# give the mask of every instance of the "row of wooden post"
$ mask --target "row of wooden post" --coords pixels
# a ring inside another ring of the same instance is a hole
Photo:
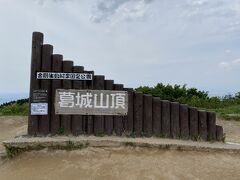
[[[149,95],[135,92],[130,88],[126,88],[121,84],[114,84],[114,80],[105,80],[105,76],[95,75],[93,71],[86,71],[83,66],[74,66],[72,61],[63,60],[63,56],[58,54],[53,54],[53,46],[47,44],[43,44],[43,34],[38,32],[34,32],[32,42],[31,80],[30,85],[30,104],[33,90],[44,89],[48,91],[48,115],[40,116],[33,116],[29,114],[28,135],[38,135],[57,134],[61,130],[66,134],[81,135],[79,134],[110,135],[115,134],[119,136],[123,135],[142,136],[148,137],[153,136],[188,139],[195,139],[200,138],[204,140],[210,139],[215,140],[221,140],[223,137],[223,131],[222,127],[216,125],[216,114],[211,112],[199,111],[195,108],[180,104],[175,102],[171,102]],[[72,115],[56,115],[54,108],[55,89],[86,89],[105,90],[123,90],[128,91],[128,115],[126,116]],[[93,81],[87,81],[53,80],[36,80],[36,74],[37,71],[50,72],[70,72],[81,73],[85,72],[93,74]]]

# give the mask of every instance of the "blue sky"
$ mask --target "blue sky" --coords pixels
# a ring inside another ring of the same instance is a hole
[[[0,73],[1,79],[0,94],[9,93],[22,93],[27,94],[29,87],[29,75],[31,51],[31,35],[33,31],[39,31],[45,33],[45,42],[54,45],[54,53],[64,54],[64,60],[74,60],[76,65],[82,65],[89,70],[94,70],[96,74],[103,74],[108,79],[113,79],[118,83],[122,83],[129,87],[137,87],[141,85],[148,85],[152,86],[159,82],[174,84],[186,84],[190,87],[195,87],[208,91],[210,95],[220,95],[239,92],[240,88],[239,78],[240,68],[240,0],[154,0],[32,0],[0,0],[0,7]]]

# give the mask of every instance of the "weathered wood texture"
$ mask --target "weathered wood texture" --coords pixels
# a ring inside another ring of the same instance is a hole
[[[73,115],[72,118],[72,131],[73,135],[79,135],[84,133],[83,128],[83,116],[81,115]],[[83,89],[83,81],[73,81],[73,89]],[[84,71],[84,67],[82,66],[74,66],[73,68],[73,72],[76,73],[83,73]]]
[[[143,98],[143,132],[146,137],[148,137],[152,136],[152,96],[150,95],[144,95]]]
[[[110,135],[114,134],[121,136],[122,134],[134,136],[161,136],[170,138],[193,139],[201,138],[203,140],[223,140],[223,127],[216,125],[216,114],[211,112],[199,111],[196,108],[174,102],[171,102],[137,92],[130,88],[124,88],[122,84],[114,84],[114,80],[104,80],[104,76],[94,76],[94,71],[86,71],[83,66],[73,66],[73,61],[62,61],[62,55],[53,54],[53,47],[50,45],[43,45],[43,34],[38,32],[34,32],[32,38],[31,74],[30,83],[28,134],[33,135],[42,134],[40,135],[54,134],[58,133],[61,127],[66,134],[80,135],[83,134],[94,135],[106,134]],[[56,89],[79,89],[112,90],[124,90],[128,92],[128,112],[127,116],[97,115],[59,115],[55,114],[54,98]],[[61,80],[37,80],[36,73],[42,71],[51,72],[61,72],[92,73],[93,79],[89,81],[85,80],[81,81]],[[44,89],[48,90],[48,115],[30,115],[30,109],[33,91]]]
[[[40,116],[39,123],[39,133],[45,135],[47,135],[50,131],[50,127],[51,109],[51,81],[47,80],[41,80],[41,89],[46,90],[47,90],[48,96],[48,115],[46,115]],[[41,71],[45,72],[49,72],[51,71],[52,61],[53,46],[48,44],[44,44],[42,48],[42,58]]]
[[[113,122],[113,116],[108,115],[110,116],[105,116],[105,125],[104,129],[105,127],[105,133],[106,131],[107,135],[111,135],[113,132],[113,127],[114,129]],[[105,85],[105,90],[113,90],[114,88],[114,81],[112,80],[105,80],[105,84],[104,87]]]
[[[179,138],[180,136],[180,122],[179,107],[179,103],[175,102],[171,102],[171,136],[174,138]]]
[[[216,140],[219,141],[224,141],[224,137],[223,130],[222,126],[216,125]]]
[[[160,136],[161,134],[161,129],[162,113],[161,102],[160,98],[156,97],[153,97],[153,102],[152,109],[153,107],[152,111],[153,121],[152,128],[153,126],[153,135],[156,136]]]
[[[141,93],[135,92],[134,95],[134,132],[136,136],[140,136],[142,132],[143,126],[143,94]]]
[[[116,134],[116,135],[121,136],[124,130],[123,127],[123,123],[124,117],[122,116],[115,116],[114,119],[114,130]],[[114,86],[114,90],[123,90],[123,88],[124,88],[122,84],[115,84]]]
[[[202,140],[207,140],[207,112],[203,111],[199,111],[198,113],[199,121],[199,135]]]
[[[208,116],[207,120],[208,136],[208,140],[216,140],[216,114],[213,112],[208,112],[207,115]]]
[[[70,115],[62,115],[61,118],[61,126],[63,129],[65,134],[69,134],[72,133],[71,130],[71,120],[72,116]],[[63,61],[63,72],[69,72],[69,73],[73,71],[73,61]],[[62,88],[65,89],[71,89],[72,87],[72,81],[66,80],[62,80]]]
[[[28,126],[28,134],[30,135],[34,135],[38,133],[38,126],[39,116],[35,116],[31,115],[31,103],[33,90],[39,89],[40,87],[40,81],[36,79],[36,73],[41,70],[41,56],[43,40],[43,34],[39,32],[34,32],[32,35],[32,41],[31,68],[30,82],[29,107]]]
[[[189,132],[191,139],[196,140],[198,137],[198,112],[196,108],[192,107],[190,107],[189,110],[189,122],[190,128]]]
[[[60,127],[60,115],[56,115],[55,112],[55,108],[54,104],[55,98],[55,93],[56,89],[60,89],[62,87],[62,83],[61,80],[52,80],[51,98],[51,105],[52,109],[51,116],[51,132],[52,134],[56,134],[59,131]],[[62,62],[63,56],[58,54],[54,54],[52,57],[52,71],[55,72],[62,72]]]
[[[94,133],[94,122],[93,118],[95,118],[91,115],[87,115],[89,116],[84,116],[84,120],[83,122],[85,126],[86,130],[85,128],[86,134],[88,134],[90,135]],[[93,89],[94,87],[94,71],[84,71],[87,73],[91,73],[93,78],[93,80],[91,81],[85,81],[84,86],[85,89]]]
[[[165,137],[170,137],[171,135],[171,128],[170,119],[171,118],[170,114],[171,116],[170,111],[170,102],[166,100],[162,100],[162,128],[161,132],[162,130],[162,135]]]
[[[99,135],[104,133],[104,116],[97,115],[95,116],[94,117],[94,133],[95,135]],[[94,76],[94,84],[93,89],[98,90],[103,90],[104,88],[104,78],[105,80],[104,76]]]
[[[189,137],[189,110],[187,105],[182,104],[181,106],[180,104],[180,134],[182,139],[188,139]]]

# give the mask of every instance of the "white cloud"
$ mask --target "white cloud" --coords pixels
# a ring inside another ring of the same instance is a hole
[[[226,69],[233,68],[237,66],[235,65],[240,65],[240,58],[238,59],[236,59],[229,62],[224,61],[219,63],[219,67]]]

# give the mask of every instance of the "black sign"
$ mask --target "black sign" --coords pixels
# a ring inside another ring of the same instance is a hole
[[[48,103],[48,94],[47,90],[40,89],[38,90],[33,90],[31,101],[33,103]]]

